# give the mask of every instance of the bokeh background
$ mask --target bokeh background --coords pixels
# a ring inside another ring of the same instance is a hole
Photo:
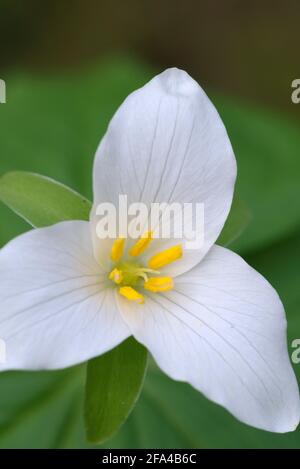
[[[240,253],[276,287],[286,307],[289,326],[288,333],[290,352],[292,339],[300,338],[299,256],[300,252],[300,106],[291,102],[291,81],[300,77],[299,47],[300,4],[297,0],[243,2],[236,0],[215,1],[179,0],[43,0],[0,0],[0,77],[7,83],[7,104],[0,104],[0,174],[16,169],[40,172],[63,182],[91,198],[91,171],[94,152],[112,114],[129,92],[142,85],[156,73],[170,66],[182,67],[201,83],[217,107],[226,125],[235,150],[239,168],[237,192],[249,209],[251,220],[241,237],[230,246]],[[195,392],[187,385],[173,382],[163,375],[151,364],[141,398],[126,424],[114,438],[106,443],[106,447],[146,447],[261,448],[300,447],[300,430],[286,435],[277,435],[253,429],[238,422],[225,411]],[[14,447],[77,448],[86,447],[82,415],[84,366],[63,371],[47,373],[5,373],[0,376],[0,448]],[[6,208],[1,206],[0,246],[29,227]],[[300,382],[300,363],[293,366]]]

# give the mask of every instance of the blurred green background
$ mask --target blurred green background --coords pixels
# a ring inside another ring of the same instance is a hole
[[[300,253],[300,106],[291,103],[291,81],[300,77],[298,44],[299,40],[300,6],[298,1],[276,2],[203,1],[151,0],[105,1],[97,0],[43,0],[0,0],[0,77],[7,83],[7,104],[0,104],[0,174],[13,170],[36,171],[62,181],[91,198],[91,169],[95,150],[111,116],[128,93],[142,85],[156,73],[170,66],[184,67],[203,86],[217,107],[227,127],[238,161],[238,192],[251,211],[251,222],[242,235],[231,247],[241,254],[275,286],[285,304],[289,326],[289,344],[300,335],[299,257]],[[238,422],[224,410],[210,402],[186,385],[171,381],[151,363],[142,396],[126,424],[114,438],[106,443],[106,447],[146,447],[261,448],[300,447],[300,430],[286,435],[277,435],[253,429]],[[59,372],[37,373],[3,373],[0,377],[0,447],[86,448],[82,415],[83,398],[84,366]],[[0,246],[29,227],[1,204]],[[293,366],[300,382],[300,363]]]

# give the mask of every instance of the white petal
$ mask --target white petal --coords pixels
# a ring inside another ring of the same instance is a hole
[[[210,399],[223,406],[241,421],[259,428],[276,432],[285,432],[294,430],[299,422],[299,393],[297,383],[288,356],[286,338],[286,321],[283,307],[276,292],[264,278],[249,266],[237,255],[221,247],[214,246],[199,266],[176,279],[174,290],[163,295],[153,295],[146,299],[145,306],[137,305],[133,312],[125,301],[119,300],[123,315],[136,339],[148,347],[160,367],[172,378],[188,382]]]
[[[103,353],[117,345],[129,335],[128,330],[117,309],[114,291],[105,288],[105,278],[94,258],[88,222],[73,221],[60,223],[51,227],[31,231],[13,240],[0,251],[0,338],[6,342],[6,363],[0,365],[0,369],[49,369],[67,367]]]
[[[94,218],[97,205],[104,202],[111,202],[118,208],[118,194],[128,195],[128,203],[144,202],[148,207],[152,202],[178,203],[204,203],[204,244],[199,249],[187,251],[182,262],[174,263],[169,271],[173,275],[177,275],[197,264],[216,240],[226,219],[231,205],[236,174],[236,164],[231,145],[223,124],[216,110],[202,89],[186,72],[173,68],[166,71],[152,79],[147,85],[131,94],[121,106],[113,118],[96,154],[94,169]],[[148,253],[150,255],[156,251],[167,247],[171,244],[154,241]],[[96,244],[97,258],[101,258],[103,253],[107,256],[107,251],[101,249],[101,243]],[[171,229],[172,238],[176,229]],[[186,236],[181,241],[185,244]],[[95,243],[97,241],[94,230]]]

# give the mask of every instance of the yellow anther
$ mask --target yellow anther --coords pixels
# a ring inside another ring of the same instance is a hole
[[[148,264],[149,268],[154,269],[158,269],[163,267],[168,264],[177,260],[182,257],[182,246],[180,245],[176,245],[157,254],[150,258],[148,262]]]
[[[109,277],[109,279],[113,281],[117,284],[120,284],[123,280],[123,275],[122,271],[116,268],[115,268],[110,272]]]
[[[162,292],[172,290],[173,286],[174,286],[173,279],[170,277],[152,277],[147,280],[144,284],[144,288],[149,291],[154,292]]]
[[[129,286],[124,286],[119,289],[119,293],[127,299],[127,300],[137,302],[135,303],[143,304],[145,300],[144,301],[144,296],[131,287]]]
[[[151,241],[153,237],[153,232],[151,231],[146,231],[142,236],[132,247],[129,251],[129,254],[134,257],[135,257],[142,253],[147,247]]]
[[[119,238],[114,241],[114,242],[111,249],[111,253],[110,256],[112,261],[117,262],[120,260],[123,254],[125,243],[125,238]]]

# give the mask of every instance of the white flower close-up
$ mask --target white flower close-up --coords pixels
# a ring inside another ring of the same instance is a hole
[[[0,338],[6,343],[6,362],[0,365],[0,370],[30,370],[59,369],[81,363],[107,352],[131,336],[147,348],[160,368],[173,379],[189,383],[208,398],[224,407],[238,419],[252,426],[274,432],[294,431],[299,423],[300,407],[298,385],[289,359],[286,335],[286,317],[280,298],[272,286],[237,254],[215,244],[221,232],[231,207],[236,177],[236,160],[225,128],[215,108],[199,85],[185,72],[174,68],[167,70],[130,95],[114,115],[96,153],[93,175],[94,198],[90,221],[66,221],[44,228],[31,230],[8,243],[0,252]],[[185,240],[171,235],[169,239],[156,238],[150,229],[139,239],[120,238],[103,240],[97,234],[97,207],[105,201],[117,206],[120,193],[128,196],[128,204],[141,202],[149,207],[153,203],[201,203],[204,207],[204,241],[199,249],[187,249]]]

